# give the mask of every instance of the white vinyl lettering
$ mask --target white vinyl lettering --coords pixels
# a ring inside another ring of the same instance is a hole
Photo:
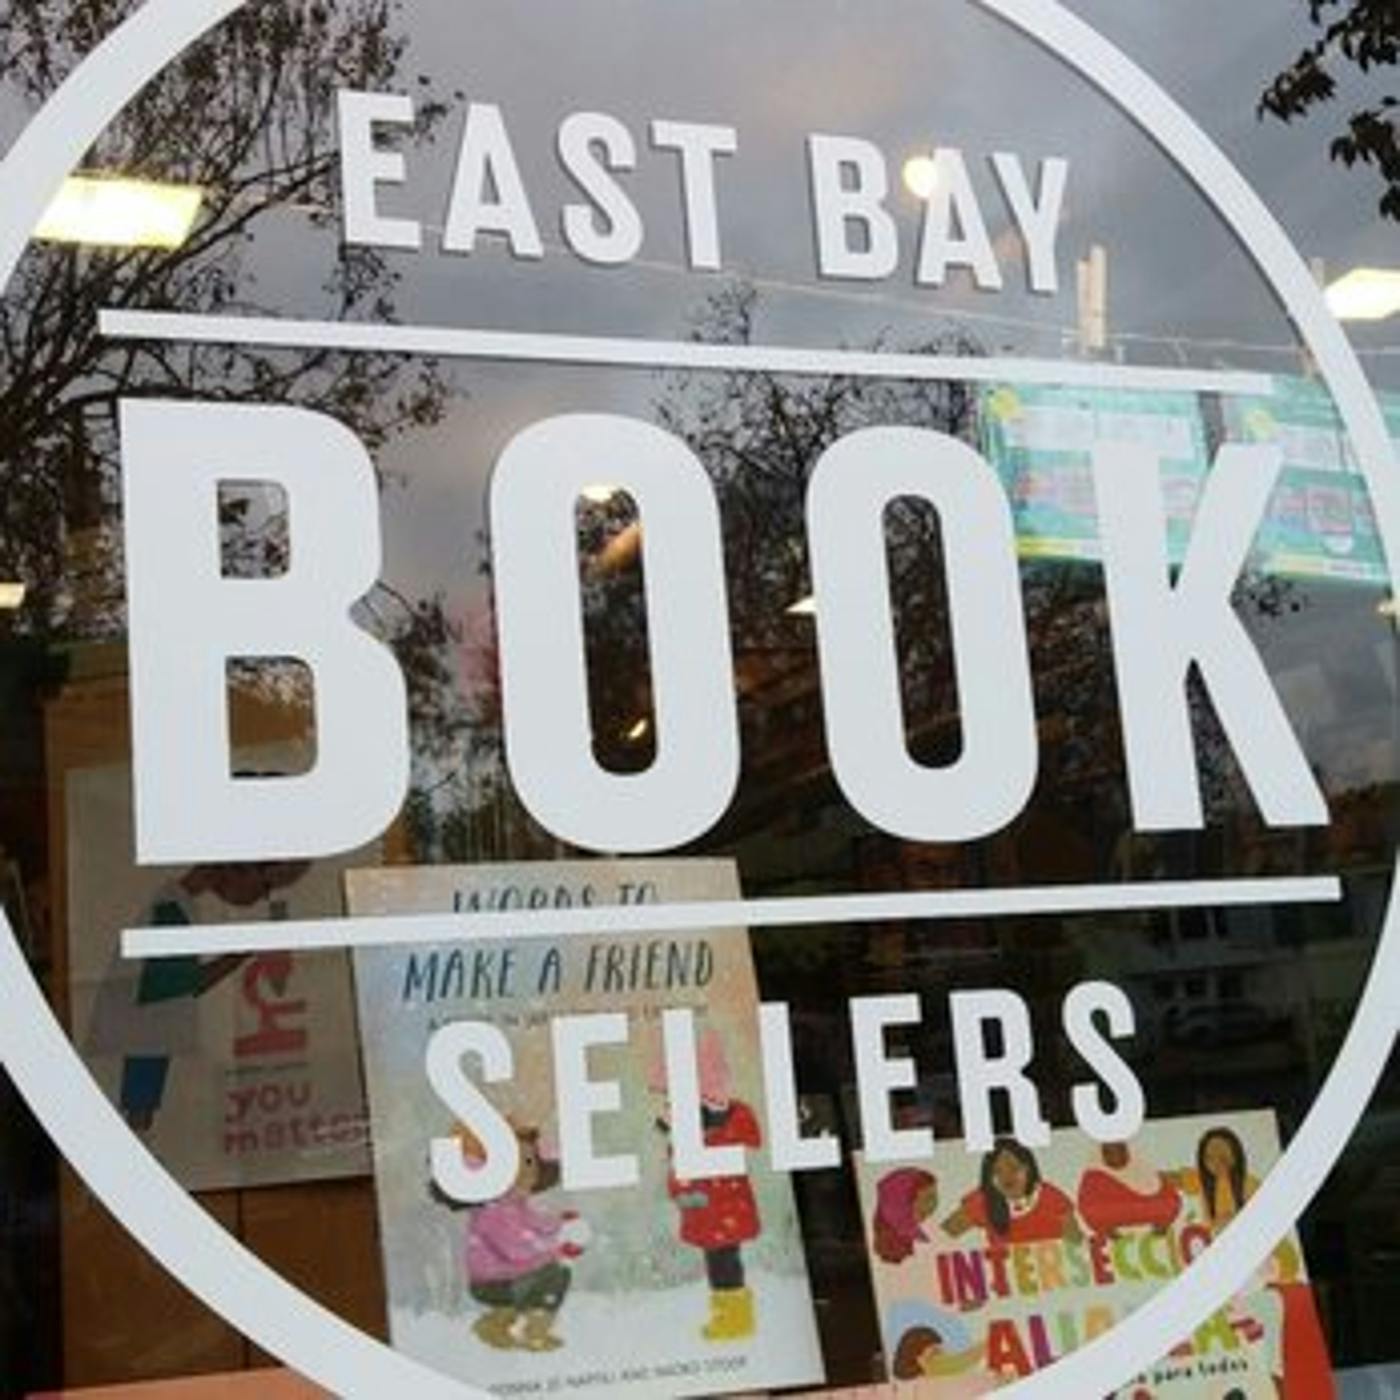
[[[1081,1129],[1100,1142],[1124,1142],[1136,1136],[1146,1117],[1144,1094],[1139,1080],[1096,1024],[1095,1016],[1102,1016],[1111,1039],[1126,1039],[1135,1033],[1135,1018],[1131,1002],[1120,988],[1104,980],[1079,984],[1068,993],[1063,1008],[1063,1024],[1067,1038],[1113,1098],[1113,1109],[1105,1110],[1099,1086],[1079,1083],[1073,1087],[1071,1097],[1074,1116]]]
[[[593,1119],[600,1114],[617,1112],[622,1106],[621,1084],[617,1079],[595,1080],[589,1077],[588,1050],[596,1046],[626,1044],[628,1037],[628,1020],[623,1012],[555,1017],[550,1022],[558,1113],[562,1186],[567,1191],[636,1185],[639,1179],[638,1159],[634,1154],[599,1155],[593,1136]]]
[[[604,265],[625,263],[637,254],[643,242],[643,226],[638,210],[609,172],[634,169],[637,155],[631,134],[617,119],[602,113],[582,112],[570,115],[559,125],[558,155],[567,172],[591,201],[592,205],[567,204],[562,211],[562,228],[568,247],[587,261]]]
[[[858,138],[814,134],[808,137],[809,171],[812,191],[820,273],[825,277],[876,280],[889,276],[899,261],[898,239],[894,220],[883,204],[888,192],[888,174],[884,157],[874,144]],[[852,246],[852,232],[861,229],[864,246]]]
[[[516,789],[533,816],[557,837],[588,849],[631,853],[671,849],[703,834],[725,811],[738,781],[739,750],[718,508],[709,479],[697,458],[679,438],[640,420],[611,415],[557,416],[531,425],[508,444],[494,471],[490,504],[507,755]],[[616,774],[602,768],[593,753],[579,584],[576,505],[585,489],[601,480],[625,491],[635,500],[645,543],[644,577],[657,747],[655,760],[644,773]]]
[[[679,156],[685,219],[686,240],[689,266],[695,270],[718,271],[722,266],[715,172],[715,158],[734,154],[738,148],[737,131],[730,126],[662,120],[651,123],[651,144],[656,149],[676,151]]]
[[[377,837],[397,815],[409,787],[407,701],[403,675],[390,651],[354,624],[348,610],[376,583],[380,568],[379,498],[373,464],[359,439],[329,416],[293,407],[125,400],[120,409],[129,633],[137,858],[143,864],[270,860],[320,856],[351,849]],[[277,778],[235,778],[228,740],[227,663],[231,658],[299,658],[314,678],[316,761],[309,773]],[[224,578],[220,571],[219,483],[252,479],[276,483],[287,496],[291,542],[289,567],[277,578]]]
[[[850,1004],[854,1056],[865,1160],[879,1162],[932,1157],[935,1139],[928,1128],[895,1128],[889,1098],[894,1091],[915,1089],[918,1081],[913,1060],[888,1056],[883,1033],[891,1025],[917,1025],[922,1018],[918,996],[913,993],[853,998]]]
[[[950,266],[970,267],[976,284],[982,290],[1002,290],[1003,280],[998,261],[962,153],[954,148],[942,147],[934,152],[930,192],[926,200],[916,279],[921,285],[943,286]]]
[[[537,259],[543,257],[543,246],[500,109],[494,104],[472,103],[468,106],[442,245],[447,252],[471,253],[480,232],[504,234],[515,257]]]
[[[992,1107],[992,1092],[1003,1091],[1008,1099],[1011,1119],[1011,1135],[1028,1148],[1048,1145],[1051,1129],[1042,1114],[1038,1091],[1025,1072],[1034,1057],[1034,1045],[1028,1008],[1022,998],[1008,990],[995,989],[952,993],[949,998],[958,1087],[967,1151],[989,1151],[996,1137]],[[1001,1043],[999,1052],[988,1051],[986,1029],[995,1023]]]
[[[502,1030],[485,1022],[451,1022],[435,1030],[427,1043],[425,1063],[428,1082],[437,1098],[480,1147],[481,1159],[478,1163],[467,1162],[462,1139],[454,1135],[430,1140],[430,1167],[438,1188],[455,1200],[469,1204],[485,1202],[504,1194],[513,1184],[519,1170],[519,1142],[511,1125],[463,1071],[462,1061],[469,1055],[479,1061],[481,1078],[488,1083],[504,1082],[513,1074],[513,1056],[509,1040]]]
[[[833,1168],[839,1165],[841,1152],[838,1140],[828,1132],[810,1138],[802,1135],[792,1050],[789,1009],[785,1003],[763,1003],[759,1009],[760,1045],[767,1107],[770,1162],[774,1170],[794,1172]]]
[[[691,1180],[743,1175],[745,1171],[745,1149],[739,1144],[712,1146],[704,1142],[694,1011],[688,1008],[671,1008],[662,1012],[662,1031],[667,1084],[673,1169],[678,1179]]]
[[[1199,829],[1205,823],[1186,685],[1194,663],[1265,820],[1273,826],[1323,825],[1329,820],[1325,801],[1253,641],[1232,605],[1231,596],[1281,468],[1277,447],[1226,445],[1220,451],[1199,502],[1187,554],[1174,586],[1170,578],[1166,548],[1166,518],[1157,455],[1146,446],[1105,444],[1094,448],[1093,466],[1122,725],[1135,826],[1144,831]]]
[[[1038,748],[1013,524],[1006,495],[993,469],[967,445],[930,429],[900,427],[859,429],[828,448],[813,471],[808,490],[807,515],[828,746],[836,779],[853,806],[882,829],[911,840],[964,841],[987,835],[1014,819],[1029,798],[1037,774]],[[905,738],[884,526],[887,506],[901,496],[931,501],[940,519],[963,742],[957,761],[937,769],[911,758]]]
[[[415,249],[422,247],[422,230],[417,220],[384,216],[377,209],[377,189],[380,185],[405,183],[406,163],[401,152],[381,150],[375,146],[374,129],[380,125],[413,126],[415,105],[408,95],[338,90],[337,111],[343,218],[346,244]]]
[[[1019,229],[1026,252],[1030,288],[1035,293],[1048,295],[1057,293],[1059,288],[1057,241],[1069,171],[1069,163],[1061,158],[1047,159],[1042,163],[1038,195],[1033,194],[1019,156],[1008,153],[995,153],[992,162],[1005,198]]]

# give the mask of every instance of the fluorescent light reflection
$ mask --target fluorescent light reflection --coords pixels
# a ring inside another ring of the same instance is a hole
[[[1400,312],[1400,271],[1376,268],[1356,268],[1327,287],[1326,296],[1330,309],[1340,321],[1380,321]]]
[[[34,237],[42,241],[95,247],[156,248],[171,249],[180,247],[187,239],[200,210],[204,193],[197,187],[103,175],[68,176],[34,231]]]

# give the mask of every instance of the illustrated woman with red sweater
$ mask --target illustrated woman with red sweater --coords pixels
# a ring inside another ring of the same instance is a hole
[[[691,1181],[680,1178],[672,1170],[668,1178],[668,1192],[680,1211],[679,1238],[702,1252],[710,1291],[710,1316],[701,1333],[709,1341],[736,1341],[752,1335],[756,1326],[753,1294],[747,1283],[742,1247],[760,1235],[761,1223],[754,1191],[746,1173]],[[748,1104],[733,1096],[731,1072],[719,1033],[710,1028],[701,1033],[697,1047],[703,1140],[706,1146],[738,1145],[751,1150],[760,1148],[762,1137],[757,1118]]]
[[[957,1210],[944,1222],[943,1229],[955,1238],[978,1226],[984,1230],[989,1243],[1028,1243],[1079,1239],[1080,1233],[1073,1202],[1061,1189],[1043,1179],[1034,1153],[1012,1138],[999,1138],[983,1158],[980,1187],[964,1196]]]
[[[1181,1212],[1183,1203],[1180,1191],[1167,1176],[1133,1153],[1126,1143],[1110,1143],[1102,1145],[1099,1162],[1088,1166],[1081,1177],[1077,1194],[1079,1215],[1087,1229],[1094,1234],[1112,1236],[1125,1229],[1148,1228],[1164,1232]]]

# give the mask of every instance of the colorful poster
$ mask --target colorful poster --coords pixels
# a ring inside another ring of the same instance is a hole
[[[396,1348],[450,1375],[510,1394],[562,1393],[602,1397],[666,1397],[733,1392],[821,1382],[823,1370],[797,1217],[788,1177],[771,1171],[764,1156],[755,978],[746,930],[735,927],[674,936],[626,935],[372,949],[355,955],[392,1340]],[[733,862],[696,860],[556,863],[358,870],[348,877],[349,905],[355,915],[737,898],[739,890]],[[436,1027],[462,1020],[486,1021],[504,1031],[512,1050],[513,1074],[483,1091],[512,1124],[520,1145],[520,1172],[505,1195],[465,1208],[438,1191],[429,1168],[429,1140],[456,1132],[469,1161],[481,1148],[432,1091],[425,1073],[425,1046]],[[597,1152],[637,1157],[639,1184],[566,1193],[560,1188],[552,1029],[561,1015],[625,1013],[627,1041],[591,1051],[590,1074],[620,1082],[620,1108],[593,1117]],[[678,1180],[673,1170],[660,1016],[669,1007],[694,1010],[704,1143],[746,1148],[744,1174],[699,1181]]]
[[[73,1039],[87,1064],[133,1129],[188,1190],[209,1190],[365,1174],[369,1170],[364,1103],[348,959],[340,953],[123,959],[118,945],[126,927],[324,916],[341,911],[344,869],[367,858],[363,851],[336,861],[201,865],[184,870],[135,866],[130,771],[125,765],[69,770],[66,787],[69,983]],[[256,772],[290,771],[285,747],[270,746],[239,755]]]
[[[1319,473],[1345,473],[1354,470],[1355,459],[1342,427],[1333,399],[1319,382],[1279,374],[1273,377],[1274,392],[1268,397],[1228,396],[1222,399],[1228,440],[1268,443],[1281,447],[1285,469]]]
[[[1078,1130],[1056,1130],[1048,1146],[1033,1151],[1005,1138],[986,1153],[968,1153],[959,1142],[943,1144],[935,1162],[874,1165],[856,1161],[887,1371],[894,1382],[921,1386],[916,1393],[952,1397],[982,1396],[1041,1369],[1105,1331],[1164,1286],[1227,1229],[1280,1154],[1275,1117],[1267,1110],[1149,1121],[1130,1144],[1099,1145]],[[1122,1400],[1279,1400],[1327,1400],[1334,1392],[1326,1349],[1297,1237],[1288,1235],[1246,1289],[1119,1395]]]
[[[1276,444],[1283,452],[1282,474],[1255,542],[1255,564],[1261,571],[1294,577],[1333,579],[1383,585],[1388,578],[1370,498],[1331,397],[1319,383],[1278,375],[1271,397],[1228,396],[1221,400],[1227,442]]]
[[[1091,455],[1096,443],[1112,442],[1151,445],[1159,454],[1168,524],[1168,553],[1175,562],[1182,559],[1209,459],[1204,426],[1197,397],[1188,393],[1082,389],[1026,385],[999,385],[984,389],[979,408],[984,452],[1000,474],[1011,499],[1019,549],[1024,557],[1093,560],[1101,558]]]

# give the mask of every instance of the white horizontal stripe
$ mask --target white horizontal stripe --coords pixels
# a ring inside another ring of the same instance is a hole
[[[1004,382],[1151,391],[1207,392],[1268,397],[1273,391],[1273,376],[1259,373],[1131,366],[1072,360],[904,353],[511,332],[496,330],[240,316],[207,316],[104,308],[99,314],[99,330],[110,338],[413,354],[431,356],[637,367],[970,382]]]
[[[1341,898],[1340,881],[1333,876],[1136,882],[859,894],[476,913],[422,913],[127,929],[121,950],[126,958],[153,958],[200,954],[245,953],[638,933],[659,933],[739,926],[786,926],[872,922],[899,918],[940,919],[1125,911],[1174,908],[1335,902]]]

